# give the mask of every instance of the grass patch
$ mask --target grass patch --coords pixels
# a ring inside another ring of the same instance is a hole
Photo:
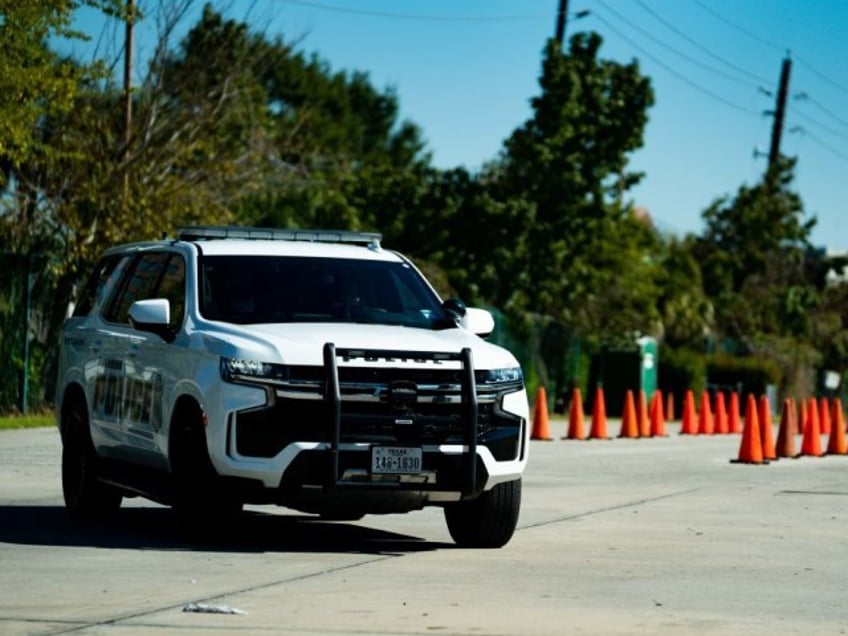
[[[0,416],[0,430],[42,427],[55,426],[55,415],[51,412],[22,415],[21,414]]]

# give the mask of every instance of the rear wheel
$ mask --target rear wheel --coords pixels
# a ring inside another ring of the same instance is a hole
[[[485,491],[474,500],[458,502],[445,507],[445,517],[450,534],[456,543],[462,547],[483,548],[499,548],[505,545],[513,535],[518,521],[521,499],[521,479],[498,484],[489,491]]]
[[[90,435],[87,413],[84,405],[79,398],[71,398],[69,404],[63,409],[62,422],[62,487],[66,509],[69,514],[78,518],[86,518],[105,514],[118,510],[123,497],[119,491],[99,481],[99,462]]]

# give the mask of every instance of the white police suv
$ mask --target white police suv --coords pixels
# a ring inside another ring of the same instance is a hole
[[[381,247],[379,234],[205,226],[182,229],[176,239],[122,245],[105,251],[61,333],[56,413],[63,443],[62,482],[67,511],[79,517],[117,510],[123,497],[140,495],[197,515],[237,513],[244,504],[275,504],[335,519],[357,519],[365,514],[405,512],[429,505],[443,506],[449,532],[459,545],[499,548],[510,540],[517,522],[529,441],[527,397],[519,364],[508,351],[482,340],[494,329],[491,314],[453,300],[442,302],[420,272],[404,256]]]

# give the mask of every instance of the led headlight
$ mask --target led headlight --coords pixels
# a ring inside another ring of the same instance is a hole
[[[504,368],[488,370],[482,372],[482,377],[481,382],[488,384],[503,384],[523,381],[523,375],[521,367],[513,367],[511,368]]]
[[[254,360],[221,357],[219,367],[221,376],[224,381],[277,381],[288,379],[289,375],[288,369],[285,365],[261,362]]]

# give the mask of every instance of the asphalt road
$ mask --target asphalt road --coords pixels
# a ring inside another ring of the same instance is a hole
[[[138,499],[127,502],[113,521],[79,525],[64,518],[59,480],[59,439],[54,429],[0,431],[0,634],[76,634],[122,636],[149,634],[724,634],[845,634],[848,628],[848,457],[786,459],[760,466],[730,464],[738,454],[740,436],[680,436],[672,424],[665,439],[532,442],[519,530],[503,550],[466,550],[453,547],[438,508],[405,515],[366,517],[358,523],[324,523],[276,508],[252,508],[233,535],[197,542],[185,537],[168,510]],[[183,611],[191,607],[244,612],[229,614]],[[564,423],[553,422],[552,432],[564,434]]]

